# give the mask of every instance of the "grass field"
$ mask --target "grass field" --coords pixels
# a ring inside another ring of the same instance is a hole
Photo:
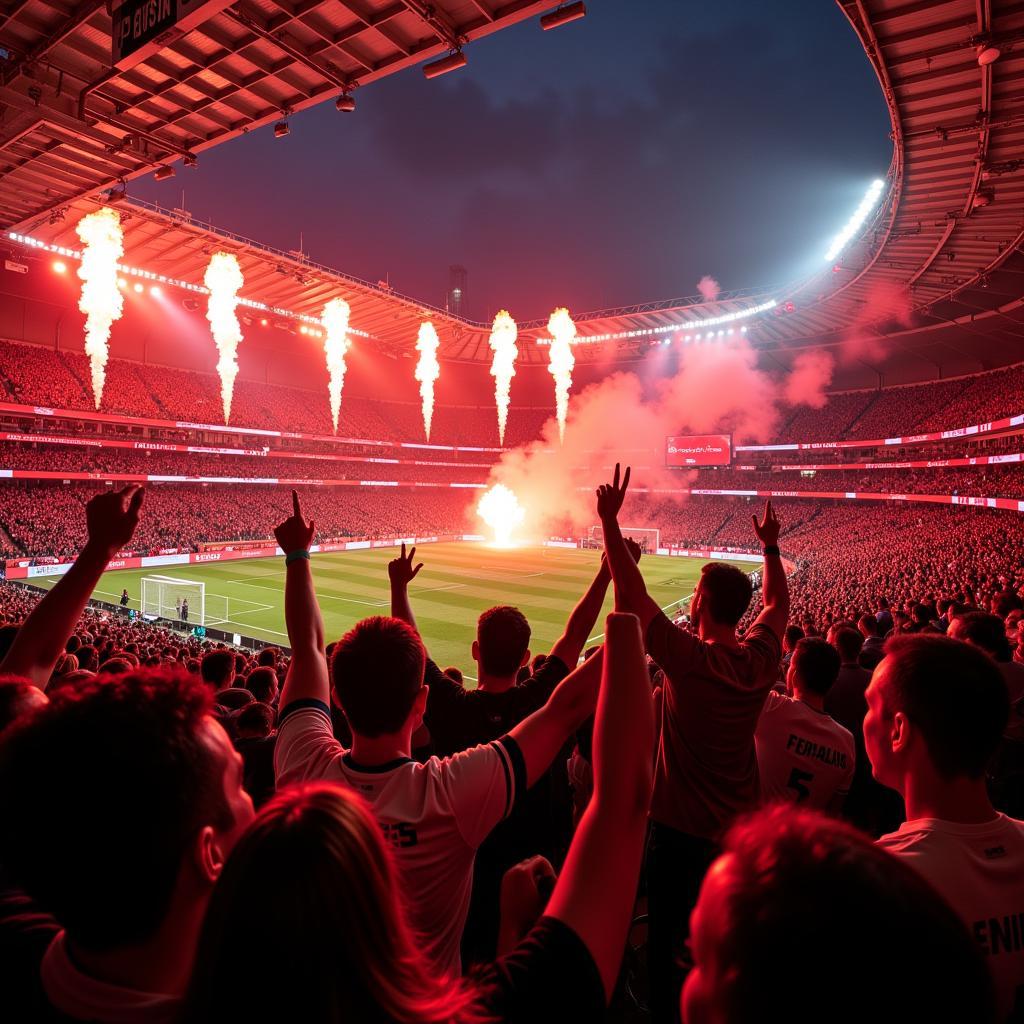
[[[584,591],[597,568],[599,552],[539,547],[499,550],[475,543],[447,543],[420,546],[416,558],[426,564],[409,589],[418,624],[431,656],[443,667],[452,663],[473,674],[470,650],[478,614],[496,603],[516,604],[530,620],[533,631],[532,652],[546,652],[559,636],[571,608]],[[209,617],[227,599],[228,621],[207,624],[286,645],[283,608],[284,560],[276,558],[143,570],[121,570],[104,574],[94,596],[114,603],[124,587],[132,598],[130,607],[139,608],[142,576],[155,574],[205,582]],[[314,555],[312,565],[328,640],[337,638],[361,618],[390,613],[386,564],[396,554],[393,548]],[[650,591],[660,605],[673,609],[691,596],[703,560],[649,556],[641,563]],[[603,630],[603,612],[594,634]],[[41,585],[52,585],[54,580],[38,579]]]

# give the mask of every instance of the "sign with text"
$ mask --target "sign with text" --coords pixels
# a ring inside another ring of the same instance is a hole
[[[666,444],[666,465],[670,467],[721,466],[729,465],[731,461],[731,435],[693,435],[668,437]]]

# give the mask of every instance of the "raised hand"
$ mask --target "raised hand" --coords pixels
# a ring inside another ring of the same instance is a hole
[[[286,555],[298,550],[308,550],[315,534],[315,524],[311,519],[307,524],[302,515],[297,491],[292,490],[293,504],[293,514],[275,527],[274,534],[278,544]]]
[[[416,577],[423,566],[422,562],[413,567],[413,562],[416,551],[415,545],[406,555],[406,545],[403,541],[401,548],[401,554],[388,563],[388,574],[392,586],[407,586],[409,582]]]
[[[756,516],[751,516],[752,523],[754,531],[763,546],[777,545],[781,527],[780,523],[774,511],[771,500],[766,500],[762,521],[758,523]]]
[[[638,542],[637,542],[632,538],[624,537],[624,541],[629,552],[633,558],[634,562],[639,563],[642,556],[642,550]]]
[[[550,862],[542,856],[537,855],[515,865],[506,871],[502,880],[500,892],[500,920],[499,953],[508,952],[524,938],[544,912],[556,880],[556,874]]]
[[[94,496],[86,505],[86,518],[89,543],[107,555],[112,555],[129,543],[137,526],[145,494],[145,488],[137,485],[130,485],[118,491],[109,491]]]
[[[596,490],[598,515],[602,522],[615,520],[622,506],[628,486],[630,475],[630,467],[627,467],[620,483],[620,466],[617,462],[612,483],[602,485]]]

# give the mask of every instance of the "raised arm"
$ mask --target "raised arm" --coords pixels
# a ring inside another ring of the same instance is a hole
[[[602,652],[598,652],[573,671],[557,686],[545,705],[514,727],[509,734],[521,750],[525,764],[528,787],[532,786],[548,769],[557,754],[573,732],[594,712],[601,675]]]
[[[654,723],[650,683],[644,658],[644,645],[637,616],[612,612],[607,618],[603,676],[596,715],[593,746],[594,793],[575,835],[546,912],[572,928],[588,948],[603,979],[607,998],[613,993],[632,916],[646,832],[653,771]]]
[[[618,514],[622,506],[630,478],[630,468],[627,467],[620,486],[620,466],[616,462],[613,483],[603,485],[597,489],[597,510],[602,526],[606,555],[615,589],[615,610],[637,615],[645,635],[650,622],[660,611],[658,605],[649,595],[637,560],[631,552],[618,524]]]
[[[389,562],[388,567],[391,595],[391,613],[392,617],[402,620],[418,632],[408,593],[408,585],[418,574],[423,567],[423,562],[413,566],[416,549],[414,545],[407,555],[405,543],[402,543],[400,555]]]
[[[762,521],[758,523],[756,516],[751,517],[754,531],[764,549],[764,566],[762,588],[763,609],[755,624],[766,625],[781,640],[787,624],[789,613],[789,597],[788,584],[778,545],[780,525],[770,500],[766,502]]]
[[[110,559],[131,540],[139,520],[145,492],[143,487],[129,486],[119,491],[101,493],[91,499],[86,508],[88,540],[73,566],[40,601],[21,627],[7,655],[0,665],[0,671],[24,677],[40,688],[45,689],[58,659]]]
[[[598,571],[585,593],[576,605],[570,615],[563,633],[551,649],[550,655],[558,658],[570,669],[575,667],[600,613],[611,579],[611,575],[606,558],[603,558]]]
[[[285,620],[292,656],[280,699],[281,710],[296,701],[314,699],[329,705],[330,695],[322,615],[316,599],[309,557],[309,548],[315,533],[315,523],[303,519],[297,492],[293,490],[293,514],[274,529],[277,543],[285,553],[286,571],[285,596]]]

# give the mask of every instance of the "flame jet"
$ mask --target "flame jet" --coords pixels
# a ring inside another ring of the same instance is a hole
[[[494,535],[494,545],[500,547],[512,547],[512,533],[523,521],[525,513],[514,492],[501,483],[494,485],[483,494],[476,508],[477,514],[492,531]]]
[[[572,373],[575,363],[572,342],[576,335],[576,328],[566,308],[561,307],[554,310],[549,318],[548,331],[552,340],[549,347],[549,370],[555,382],[556,411],[559,426],[560,440],[564,444],[565,430],[570,390],[572,385]]]
[[[512,378],[515,374],[515,363],[518,356],[518,349],[516,344],[518,331],[516,323],[507,310],[497,312],[493,322],[489,343],[494,354],[490,371],[495,380],[495,398],[498,416],[499,438],[503,446],[510,400],[510,387]]]
[[[434,385],[440,374],[440,368],[436,353],[439,345],[439,338],[433,325],[428,321],[420,325],[416,349],[421,353],[415,372],[415,379],[419,381],[426,440],[430,440],[431,429],[434,406]]]
[[[105,369],[109,355],[108,343],[112,324],[122,317],[123,309],[123,298],[118,286],[118,264],[124,252],[123,237],[119,214],[108,206],[82,218],[76,226],[76,232],[84,244],[78,274],[83,283],[79,304],[79,310],[86,315],[85,334],[85,350],[90,359],[91,377],[95,406],[99,410],[105,382]]]
[[[204,276],[204,283],[209,290],[207,317],[219,355],[217,370],[221,380],[221,389],[225,424],[229,423],[234,383],[238,373],[237,350],[242,338],[241,328],[235,311],[238,303],[237,293],[245,283],[238,260],[233,254],[218,252],[212,255]]]
[[[335,434],[338,429],[342,392],[346,370],[346,355],[350,345],[348,334],[350,306],[344,299],[334,298],[326,303],[321,318],[325,333],[324,348],[329,378],[329,398]]]

